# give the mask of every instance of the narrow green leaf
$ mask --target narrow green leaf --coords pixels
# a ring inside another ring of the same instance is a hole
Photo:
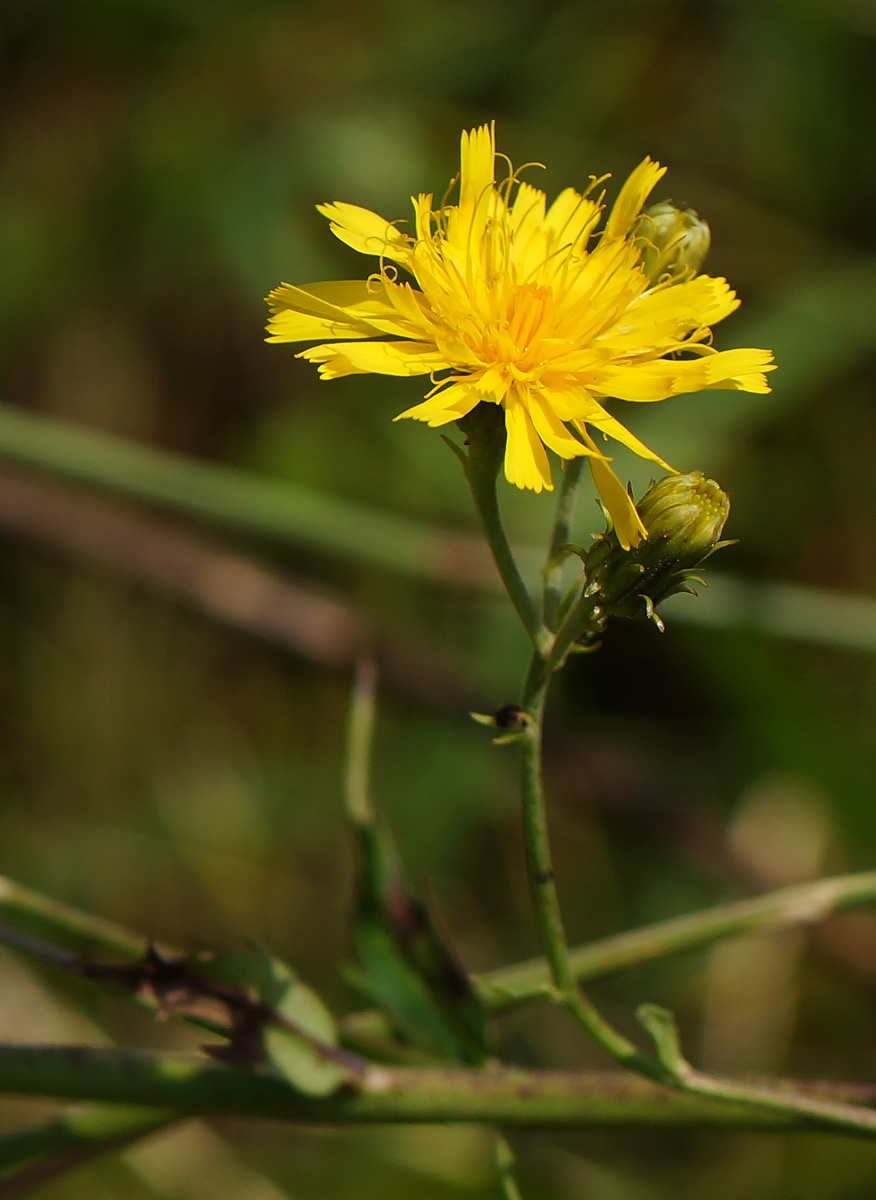
[[[345,803],[347,815],[356,832],[360,856],[356,909],[353,924],[353,939],[360,969],[355,971],[355,983],[386,1012],[396,1032],[416,1049],[454,1061],[481,1063],[485,1058],[484,1013],[467,975],[441,937],[425,905],[408,886],[391,829],[376,810],[370,795],[371,754],[376,712],[374,666],[363,661],[354,683],[348,731]]]
[[[391,832],[384,822],[377,820],[371,825],[358,827],[362,863],[353,935],[358,960],[368,980],[367,991],[387,1013],[400,1033],[414,1046],[456,1062],[482,1063],[486,1053],[486,1037],[482,1007],[469,979],[437,929],[425,904],[410,890],[401,869]]]

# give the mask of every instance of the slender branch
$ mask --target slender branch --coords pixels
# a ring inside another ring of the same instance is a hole
[[[778,1090],[768,1081],[756,1082],[732,1080],[709,1075],[695,1069],[682,1055],[675,1019],[672,1014],[656,1005],[643,1005],[638,1012],[639,1021],[652,1037],[667,1082],[689,1094],[752,1105],[762,1109],[808,1116],[823,1121],[843,1132],[876,1136],[876,1113],[872,1109],[830,1098],[809,1095],[797,1089]]]
[[[599,597],[590,594],[585,590],[579,597],[566,616],[561,626],[557,631],[549,652],[546,656],[542,674],[547,677],[562,666],[573,643],[586,631],[591,618],[595,616]]]
[[[759,931],[775,931],[813,924],[839,910],[876,901],[876,871],[841,876],[783,888],[755,897],[676,917],[569,950],[569,967],[578,982],[586,982],[636,965],[706,946],[722,939]],[[549,968],[543,957],[474,977],[474,982],[487,1009],[495,1014],[526,1001],[543,997],[550,980]]]
[[[583,463],[583,458],[574,458],[564,462],[559,487],[546,567],[544,571],[543,615],[546,626],[551,630],[555,629],[562,592],[563,565],[557,561],[562,547],[569,542],[571,525]]]
[[[141,958],[147,944],[146,938],[114,922],[84,912],[0,875],[0,916],[20,930],[82,955],[92,954],[97,950],[132,960]],[[167,953],[177,953],[162,944],[158,948]]]
[[[324,1100],[303,1096],[277,1076],[208,1064],[201,1056],[176,1052],[157,1054],[85,1047],[0,1046],[0,1093],[170,1107],[178,1113],[225,1114],[329,1125],[360,1123],[491,1123],[518,1127],[565,1128],[727,1128],[771,1131],[827,1129],[830,1123],[803,1114],[764,1110],[714,1099],[686,1095],[625,1073],[582,1073],[495,1067],[487,1070],[371,1067],[356,1090],[346,1089]],[[776,1080],[770,1086],[832,1102],[867,1105],[876,1102],[876,1088],[870,1085]],[[853,1130],[864,1136],[872,1136],[871,1130]]]
[[[520,574],[500,518],[496,494],[495,477],[490,479],[481,472],[472,468],[470,476],[472,495],[481,519],[485,535],[502,582],[528,636],[537,650],[544,653],[550,643],[548,631],[544,627]]]
[[[876,901],[876,871],[844,875],[780,889],[755,897],[672,918],[569,949],[569,965],[575,979],[584,983],[636,965],[704,947],[723,939],[760,931],[777,931],[817,923],[834,912]],[[5,877],[0,877],[0,917],[41,934],[42,942],[0,925],[0,942],[63,970],[69,968],[71,957],[57,947],[72,946],[80,954],[104,953],[133,961],[142,958],[147,939],[123,927],[48,898]],[[546,995],[550,988],[550,970],[544,957],[473,976],[473,983],[487,1011],[497,1014]],[[381,1015],[371,1009],[343,1018],[341,1027],[352,1035],[386,1037],[387,1027]],[[164,945],[163,950],[170,957],[178,956],[179,951]]]

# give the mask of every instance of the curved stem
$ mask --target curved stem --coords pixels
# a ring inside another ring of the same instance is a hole
[[[454,448],[463,465],[477,512],[494,561],[505,589],[537,653],[544,657],[552,643],[551,633],[544,625],[520,573],[503,525],[499,510],[496,483],[504,449],[504,425],[499,412],[486,411],[496,406],[479,405],[477,409],[459,424],[467,436],[468,454]]]

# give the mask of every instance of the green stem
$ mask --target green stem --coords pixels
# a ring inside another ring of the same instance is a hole
[[[530,885],[537,921],[553,987],[559,995],[565,996],[575,982],[569,970],[567,941],[555,882],[541,779],[541,756],[544,707],[547,689],[546,681],[533,688],[527,687],[522,706],[531,721],[518,744],[520,760],[525,842]],[[531,674],[540,666],[534,659]]]
[[[839,1127],[829,1119],[791,1111],[770,1110],[677,1092],[624,1073],[582,1073],[495,1067],[485,1070],[457,1068],[440,1069],[370,1068],[360,1086],[321,1100],[302,1095],[280,1078],[264,1073],[214,1065],[198,1055],[176,1052],[158,1054],[86,1047],[0,1046],[0,1092],[5,1095],[26,1095],[172,1108],[179,1114],[223,1114],[329,1125],[360,1123],[472,1123],[535,1128],[726,1128],[770,1131],[826,1129],[874,1137],[871,1127]],[[831,1103],[868,1105],[876,1101],[876,1090],[870,1085],[775,1080],[771,1087]]]
[[[583,463],[583,458],[573,458],[563,464],[547,561],[544,573],[543,615],[546,626],[551,630],[555,629],[562,593],[563,568],[561,563],[557,562],[561,549],[569,542],[572,520]]]
[[[756,932],[773,932],[817,923],[835,911],[876,901],[876,870],[832,878],[782,888],[753,898],[717,906],[696,913],[686,914],[571,949],[567,955],[571,972],[579,982],[587,982],[624,969],[686,951],[705,947],[719,940]],[[499,969],[473,979],[483,1004],[491,1013],[499,1013],[527,1001],[543,997],[551,976],[544,958]]]
[[[580,988],[571,967],[568,944],[560,907],[550,846],[542,779],[542,732],[548,680],[541,677],[539,658],[534,656],[530,666],[521,705],[530,720],[518,742],[521,770],[521,787],[524,821],[524,832],[529,880],[537,922],[555,996],[560,1000],[598,1045],[614,1060],[651,1078],[659,1078],[659,1069],[604,1019]]]
[[[485,411],[495,406],[479,405],[483,413],[476,411],[460,423],[467,436],[468,454],[460,454],[475,506],[494,561],[505,589],[537,653],[543,656],[549,649],[553,640],[549,631],[544,625],[522,578],[501,519],[496,484],[504,447],[504,426],[499,412]]]
[[[53,942],[57,946],[84,956],[92,955],[96,949],[128,959],[135,960],[142,957],[148,944],[148,939],[108,920],[83,912],[0,875],[0,918],[14,925],[18,931]],[[161,951],[169,952],[167,947],[160,946]]]
[[[572,607],[555,636],[542,668],[543,677],[547,677],[562,666],[573,643],[590,628],[593,632],[597,632],[593,619],[598,616],[598,606],[599,596],[589,595],[585,589]]]
[[[697,1071],[684,1057],[681,1051],[675,1018],[670,1012],[655,1005],[643,1005],[637,1014],[640,1022],[653,1039],[659,1061],[665,1073],[664,1080],[689,1094],[745,1104],[778,1112],[788,1112],[817,1119],[846,1132],[865,1133],[876,1137],[876,1112],[837,1099],[808,1095],[798,1090],[777,1088],[774,1082],[753,1082],[723,1079]]]
[[[719,940],[755,932],[773,932],[817,923],[835,911],[876,902],[876,871],[856,873],[778,889],[759,896],[676,917],[570,949],[568,955],[572,975],[580,983],[648,962],[710,945]],[[0,944],[9,945],[29,957],[69,970],[69,957],[56,948],[70,946],[86,957],[98,953],[135,961],[142,958],[147,939],[120,926],[50,899],[9,879],[0,876],[0,916],[18,928],[0,930]],[[550,971],[543,957],[475,976],[472,980],[484,1007],[495,1015],[519,1004],[544,997],[550,985]],[[341,1025],[354,1036],[387,1038],[386,1021],[375,1011],[363,1011],[344,1018]],[[21,928],[33,930],[44,942],[21,936]],[[164,952],[171,957],[180,952],[163,946]]]

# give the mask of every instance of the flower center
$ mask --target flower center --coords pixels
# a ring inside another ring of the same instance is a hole
[[[543,340],[549,335],[553,309],[553,293],[550,287],[528,283],[499,289],[490,299],[490,311],[481,327],[479,355],[484,362],[508,368],[511,375],[520,378],[530,375],[543,364]]]

